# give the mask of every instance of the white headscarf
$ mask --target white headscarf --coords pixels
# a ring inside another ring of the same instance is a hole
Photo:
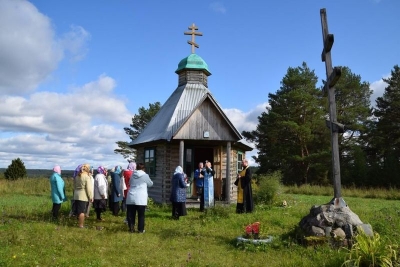
[[[175,170],[174,175],[178,173],[183,173],[183,170],[181,166],[177,166]]]

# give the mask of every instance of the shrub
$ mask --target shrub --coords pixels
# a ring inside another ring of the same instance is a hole
[[[255,186],[254,195],[254,202],[257,204],[266,204],[270,205],[274,203],[276,200],[279,193],[281,193],[281,183],[282,177],[281,173],[278,171],[271,174],[263,175],[256,177],[257,181],[257,186]]]
[[[24,178],[27,176],[27,172],[23,162],[20,158],[19,158],[12,160],[12,162],[7,168],[4,174],[5,178],[9,180],[16,180],[20,178]]]
[[[389,244],[389,241],[386,239],[382,239],[378,233],[374,233],[373,237],[365,234],[361,227],[357,227],[358,234],[355,238],[355,242],[356,242],[348,252],[347,260],[341,266],[370,266],[372,267],[377,266],[384,267],[399,266],[400,262],[398,262],[398,246],[395,244]]]

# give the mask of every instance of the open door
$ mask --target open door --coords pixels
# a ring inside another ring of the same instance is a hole
[[[193,171],[198,168],[199,161],[204,163],[207,160],[211,162],[213,166],[214,159],[213,158],[213,150],[215,150],[211,147],[195,147],[194,150],[194,164]],[[192,197],[195,198],[197,198],[197,189],[195,183],[193,183]]]

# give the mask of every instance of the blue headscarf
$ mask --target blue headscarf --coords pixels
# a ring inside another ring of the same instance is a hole
[[[118,174],[120,174],[122,170],[122,167],[120,166],[115,166],[115,168],[114,172]]]

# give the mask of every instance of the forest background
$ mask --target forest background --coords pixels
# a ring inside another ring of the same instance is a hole
[[[313,70],[304,62],[301,66],[289,68],[282,80],[280,89],[268,95],[268,105],[265,110],[258,118],[258,124],[255,131],[243,131],[242,135],[250,142],[254,143],[259,153],[252,158],[258,163],[257,174],[264,174],[280,171],[282,175],[282,182],[286,185],[298,185],[309,184],[327,185],[331,183],[332,171],[330,130],[326,127],[326,122],[329,118],[327,93],[324,89],[324,85],[317,87],[318,78]],[[337,121],[345,126],[339,137],[339,144],[341,175],[342,184],[346,186],[395,188],[400,186],[400,68],[396,64],[392,69],[390,78],[382,79],[387,85],[382,96],[378,97],[375,104],[370,102],[372,91],[368,82],[362,80],[361,76],[353,73],[349,67],[341,66],[342,73],[341,77],[335,86]],[[149,104],[149,108],[141,107],[138,114],[133,117],[130,126],[123,129],[133,141],[151,118],[160,109],[160,102]],[[128,146],[128,142],[120,141],[115,152],[127,157],[135,153]]]

